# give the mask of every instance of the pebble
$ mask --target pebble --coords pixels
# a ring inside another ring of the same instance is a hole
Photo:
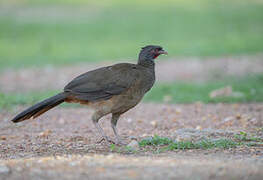
[[[175,113],[178,115],[182,113],[182,110],[180,108],[176,108]]]
[[[223,122],[227,122],[235,119],[231,116],[230,116],[225,118],[224,117]]]
[[[188,141],[186,142],[191,141],[194,140],[192,139],[194,138],[189,135],[179,135],[181,136],[177,136],[176,141],[180,142],[184,141]]]
[[[141,137],[146,137],[150,135],[145,133],[141,135],[143,136]]]
[[[131,123],[133,120],[130,118],[128,118],[127,121],[129,123]]]
[[[0,136],[0,140],[7,140],[6,136]]]
[[[52,133],[52,131],[50,130],[46,130],[40,133],[39,134],[40,137],[46,137]]]
[[[151,121],[150,123],[155,129],[158,125],[156,121]]]
[[[195,129],[197,130],[201,130],[202,128],[202,126],[198,125],[198,127],[197,125]]]
[[[130,136],[130,138],[129,136],[130,140],[137,140],[137,137],[135,136]]]
[[[11,172],[10,168],[5,165],[1,164],[0,165],[0,175],[3,174],[9,174]]]
[[[126,146],[129,147],[133,150],[139,150],[140,148],[139,147],[139,143],[135,140],[133,140]]]
[[[166,95],[163,97],[163,101],[166,103],[168,103],[172,101],[172,96],[168,95]]]

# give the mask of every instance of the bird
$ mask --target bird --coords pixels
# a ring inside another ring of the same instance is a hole
[[[161,46],[155,45],[148,45],[141,48],[138,58],[137,64],[129,63],[121,63],[89,71],[75,78],[65,86],[63,91],[28,108],[17,115],[10,121],[17,123],[28,119],[35,118],[58,105],[64,102],[69,103],[78,103],[86,105],[94,110],[91,118],[94,125],[103,140],[107,141],[109,143],[120,144],[124,144],[121,140],[116,127],[118,121],[121,115],[137,105],[141,101],[143,97],[153,86],[155,82],[155,60],[159,55],[168,54]],[[112,114],[111,120],[111,124],[115,137],[115,141],[111,140],[104,132],[100,125],[98,123],[101,118],[107,114]]]

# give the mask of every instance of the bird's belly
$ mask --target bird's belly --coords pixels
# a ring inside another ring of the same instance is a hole
[[[115,113],[119,113],[121,114],[127,111],[137,105],[141,100],[144,94],[144,92],[141,92],[132,88],[130,88],[130,89],[123,93],[119,95],[116,95],[111,98],[107,100],[98,101],[94,102],[89,102],[88,105],[92,108],[97,111],[99,111],[104,114]]]
[[[137,105],[141,100],[144,94],[145,93],[134,92],[131,94],[132,93],[127,93],[113,97],[114,105],[113,109],[111,110],[114,112],[124,113],[125,112]]]

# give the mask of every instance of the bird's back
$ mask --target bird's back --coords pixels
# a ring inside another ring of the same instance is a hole
[[[69,97],[72,97],[72,99],[68,98],[67,102],[79,102],[84,104],[86,103],[92,107],[98,109],[98,108],[108,113],[116,112],[120,112],[122,113],[128,110],[138,104],[146,92],[150,90],[154,83],[155,77],[154,70],[135,64],[125,63],[121,63],[106,67],[91,71],[81,75],[73,80],[65,88],[65,92],[69,92]]]

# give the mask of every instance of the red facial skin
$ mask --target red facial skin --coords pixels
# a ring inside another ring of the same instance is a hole
[[[154,59],[155,59],[161,54],[155,54]]]
[[[157,49],[153,52],[154,54],[154,59],[156,59],[160,54],[158,49]]]

